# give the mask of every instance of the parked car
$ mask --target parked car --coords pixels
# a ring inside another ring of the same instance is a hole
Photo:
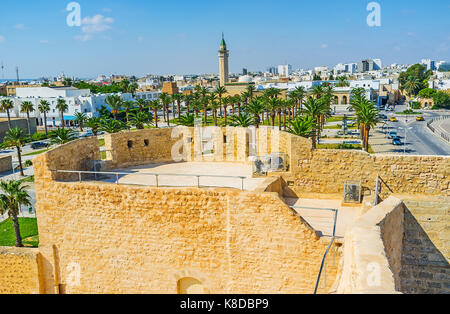
[[[397,137],[393,139],[392,144],[398,146],[402,145],[403,144],[400,139],[401,138]]]
[[[390,122],[398,122],[398,119],[396,117],[392,117],[388,120],[390,120]]]
[[[416,121],[425,121],[424,117],[422,116],[418,116],[416,119]]]
[[[38,149],[46,148],[50,145],[48,143],[42,142],[36,142],[31,144],[31,148],[35,150]]]
[[[395,131],[391,131],[389,134],[388,138],[391,139],[393,139],[397,137],[397,132]]]

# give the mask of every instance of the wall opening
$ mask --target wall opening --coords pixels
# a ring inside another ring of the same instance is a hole
[[[201,282],[198,280],[194,278],[190,277],[180,279],[177,283],[177,288],[178,294],[205,294],[205,291],[203,286]]]
[[[128,145],[127,143],[129,149],[131,149],[133,146],[133,141],[128,141]]]
[[[149,145],[149,140],[147,139],[144,140],[144,144],[147,148]]]

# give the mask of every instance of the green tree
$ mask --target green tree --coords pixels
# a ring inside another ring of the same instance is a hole
[[[114,120],[117,120],[117,116],[122,107],[123,101],[122,97],[118,95],[111,95],[107,97],[105,102],[110,108],[114,118]]]
[[[409,88],[412,95],[416,95],[421,90],[428,87],[428,80],[430,76],[431,76],[433,72],[431,70],[427,71],[425,66],[419,64],[415,64],[408,68],[407,71],[401,73],[399,77],[400,89],[404,91],[407,91],[408,82],[412,81],[417,82],[412,90],[410,86]]]
[[[55,130],[52,138],[51,141],[52,144],[58,144],[60,145],[65,144],[76,139],[76,136],[74,131],[70,129],[61,128],[57,128],[59,129]]]
[[[317,128],[315,119],[311,116],[300,116],[289,122],[288,131],[293,134],[299,136],[306,138],[310,138],[314,134],[313,131]]]
[[[161,104],[163,105],[164,119],[168,124],[168,126],[170,126],[169,109],[169,107],[168,107],[171,102],[171,98],[169,94],[165,93],[161,93],[159,97]]]
[[[26,190],[26,187],[21,179],[17,181],[7,181],[9,182],[1,181],[0,184],[0,189],[2,192],[0,195],[0,214],[8,213],[8,215],[12,220],[15,233],[16,247],[23,247],[22,239],[20,231],[19,220],[18,218],[20,205],[31,206],[30,196]]]
[[[42,113],[44,114],[44,120],[45,130],[45,134],[48,135],[47,118],[47,114],[50,110],[50,104],[45,100],[41,100],[40,104],[38,106],[38,110]]]
[[[77,123],[79,125],[81,133],[82,131],[83,133],[83,128],[84,124],[87,119],[87,115],[81,112],[76,112],[75,115],[75,123]]]
[[[125,129],[126,127],[122,121],[111,119],[107,120],[102,120],[102,125],[100,129],[101,130],[107,133],[111,134],[118,133]]]
[[[158,128],[158,110],[162,109],[161,108],[161,106],[158,100],[154,100],[149,102],[149,107],[154,113],[154,117],[155,127]]]
[[[254,124],[256,128],[259,128],[259,125],[261,121],[260,116],[264,111],[265,107],[264,106],[264,101],[261,97],[257,97],[250,101],[250,102],[247,107],[247,113],[252,114],[254,118],[253,119]]]
[[[147,125],[151,124],[152,118],[150,113],[142,111],[138,111],[137,113],[131,113],[130,116],[130,121],[132,125],[136,126],[137,129],[144,129],[145,127],[145,125]]]
[[[172,95],[173,100],[177,103],[177,115],[179,119],[181,115],[181,102],[183,101],[184,97],[185,96],[181,93],[177,93],[177,94]]]
[[[376,124],[380,122],[378,118],[379,113],[375,105],[370,100],[364,99],[360,105],[360,109],[357,113],[357,115],[361,124],[361,129],[364,149],[367,153],[369,150],[369,146],[370,130],[376,126]]]
[[[31,132],[30,119],[30,112],[33,112],[34,110],[34,106],[32,102],[28,101],[24,101],[21,105],[21,112],[26,113],[27,117],[27,122],[28,132],[30,137],[32,136]]]
[[[0,103],[1,104],[0,109],[2,111],[6,111],[8,120],[8,126],[10,130],[12,128],[10,114],[10,109],[11,111],[14,107],[14,104],[12,100],[10,99],[2,99]]]
[[[65,125],[64,120],[64,113],[68,110],[68,106],[65,99],[59,98],[57,101],[56,109],[60,112],[61,118],[61,126],[63,129]]]
[[[446,109],[450,109],[450,95],[444,92],[437,92],[433,97],[434,105],[433,109],[437,109],[441,108]]]
[[[313,127],[313,135],[311,136],[312,146],[314,150],[316,147],[316,142],[317,136],[319,133],[319,127],[320,117],[324,114],[329,110],[325,105],[320,99],[316,99],[312,98],[305,103],[304,110],[304,114],[309,117],[313,119],[315,123]]]
[[[98,133],[100,128],[101,128],[102,122],[101,124],[101,119],[97,117],[93,117],[93,118],[88,119],[85,124],[86,127],[90,128],[95,137]]]
[[[245,128],[249,127],[254,124],[253,118],[254,120],[254,118],[249,115],[245,114],[241,114],[240,116],[238,115],[234,115],[230,117],[230,121],[229,124],[230,126],[239,127],[245,127]]]
[[[129,117],[130,110],[135,107],[135,103],[132,101],[124,101],[122,105],[122,108],[124,108],[126,116],[126,122],[128,126],[130,120]]]
[[[419,91],[418,96],[423,99],[432,99],[434,95],[435,95],[437,91],[434,89],[430,88],[426,88]]]
[[[24,176],[22,161],[21,148],[23,146],[26,144],[26,138],[24,132],[21,128],[12,128],[8,130],[4,139],[3,147],[12,148],[16,148],[17,152],[21,176]]]
[[[193,127],[195,124],[195,116],[188,113],[185,115],[183,115],[178,119],[177,124],[189,127]]]

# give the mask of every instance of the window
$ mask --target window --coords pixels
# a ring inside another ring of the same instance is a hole
[[[149,145],[149,140],[147,139],[144,140],[144,144],[147,148]]]
[[[133,146],[133,141],[128,141],[128,145],[127,143],[129,149],[131,149]]]

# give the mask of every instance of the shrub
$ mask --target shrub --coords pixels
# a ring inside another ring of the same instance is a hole
[[[49,137],[43,132],[38,132],[34,134],[33,133],[32,140],[32,141],[36,142],[37,141],[41,141],[46,139]]]

